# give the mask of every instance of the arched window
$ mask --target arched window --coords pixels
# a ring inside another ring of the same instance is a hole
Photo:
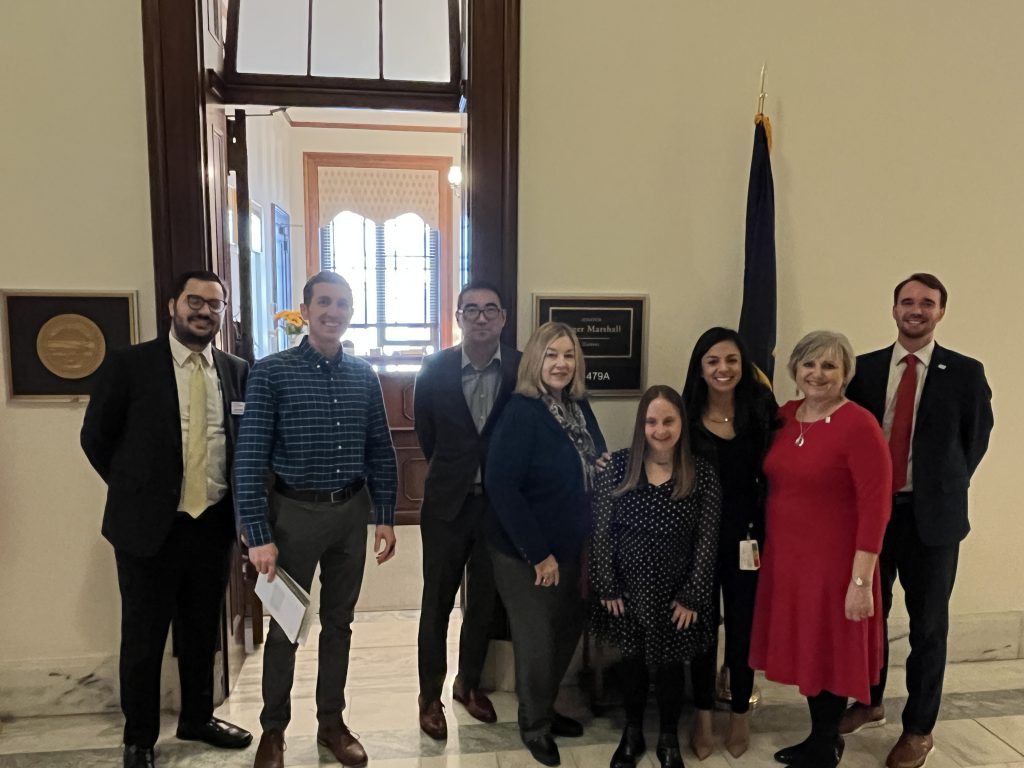
[[[413,358],[440,348],[440,318],[439,313],[440,267],[439,234],[414,213],[405,213],[380,224],[351,211],[342,211],[326,226],[321,228],[320,248],[321,268],[341,273],[352,284],[354,308],[352,322],[345,338],[353,342],[356,354],[373,358],[385,356],[401,358],[406,350]]]

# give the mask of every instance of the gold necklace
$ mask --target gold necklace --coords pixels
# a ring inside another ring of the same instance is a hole
[[[714,423],[730,423],[734,417],[730,416],[724,416],[720,418],[713,417],[709,411],[705,415],[708,420]]]
[[[805,437],[816,424],[823,421],[827,424],[830,423],[831,417],[831,413],[810,422],[803,422],[797,416],[796,418],[800,431],[798,437],[794,440],[794,444],[798,447],[802,447],[805,443]],[[804,425],[809,424],[809,426]]]

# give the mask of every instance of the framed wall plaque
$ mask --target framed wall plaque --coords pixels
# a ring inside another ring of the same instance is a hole
[[[645,389],[647,356],[646,351],[647,295],[612,295],[534,294],[534,311],[535,327],[550,321],[564,322],[575,329],[585,356],[588,389],[593,396],[620,397],[639,397]]]
[[[3,291],[5,357],[8,398],[14,400],[67,402],[88,398],[97,371],[108,350],[136,344],[138,333],[137,292],[102,292]]]

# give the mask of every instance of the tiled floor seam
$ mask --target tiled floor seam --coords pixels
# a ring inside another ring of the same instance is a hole
[[[1014,745],[1009,742],[1004,738],[987,726],[981,719],[975,718],[975,720],[979,725],[1009,748],[1021,756],[1022,760],[1024,760],[1024,753]]]

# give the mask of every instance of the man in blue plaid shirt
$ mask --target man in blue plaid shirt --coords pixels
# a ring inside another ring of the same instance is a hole
[[[369,363],[344,353],[340,341],[352,318],[352,292],[347,282],[335,272],[320,272],[305,284],[300,310],[310,329],[299,347],[271,355],[255,364],[250,375],[234,466],[236,506],[240,533],[249,548],[249,560],[271,580],[279,567],[308,591],[318,563],[322,569],[317,693],[318,742],[329,748],[344,766],[365,765],[366,752],[342,721],[353,613],[360,592],[366,553],[366,527],[372,511],[376,522],[375,549],[378,565],[390,559],[395,553],[394,516],[398,474],[379,381]],[[285,730],[291,717],[290,698],[296,648],[275,622],[271,622],[264,653],[262,733],[254,768],[282,768]],[[274,479],[269,495],[267,487],[270,475]]]

